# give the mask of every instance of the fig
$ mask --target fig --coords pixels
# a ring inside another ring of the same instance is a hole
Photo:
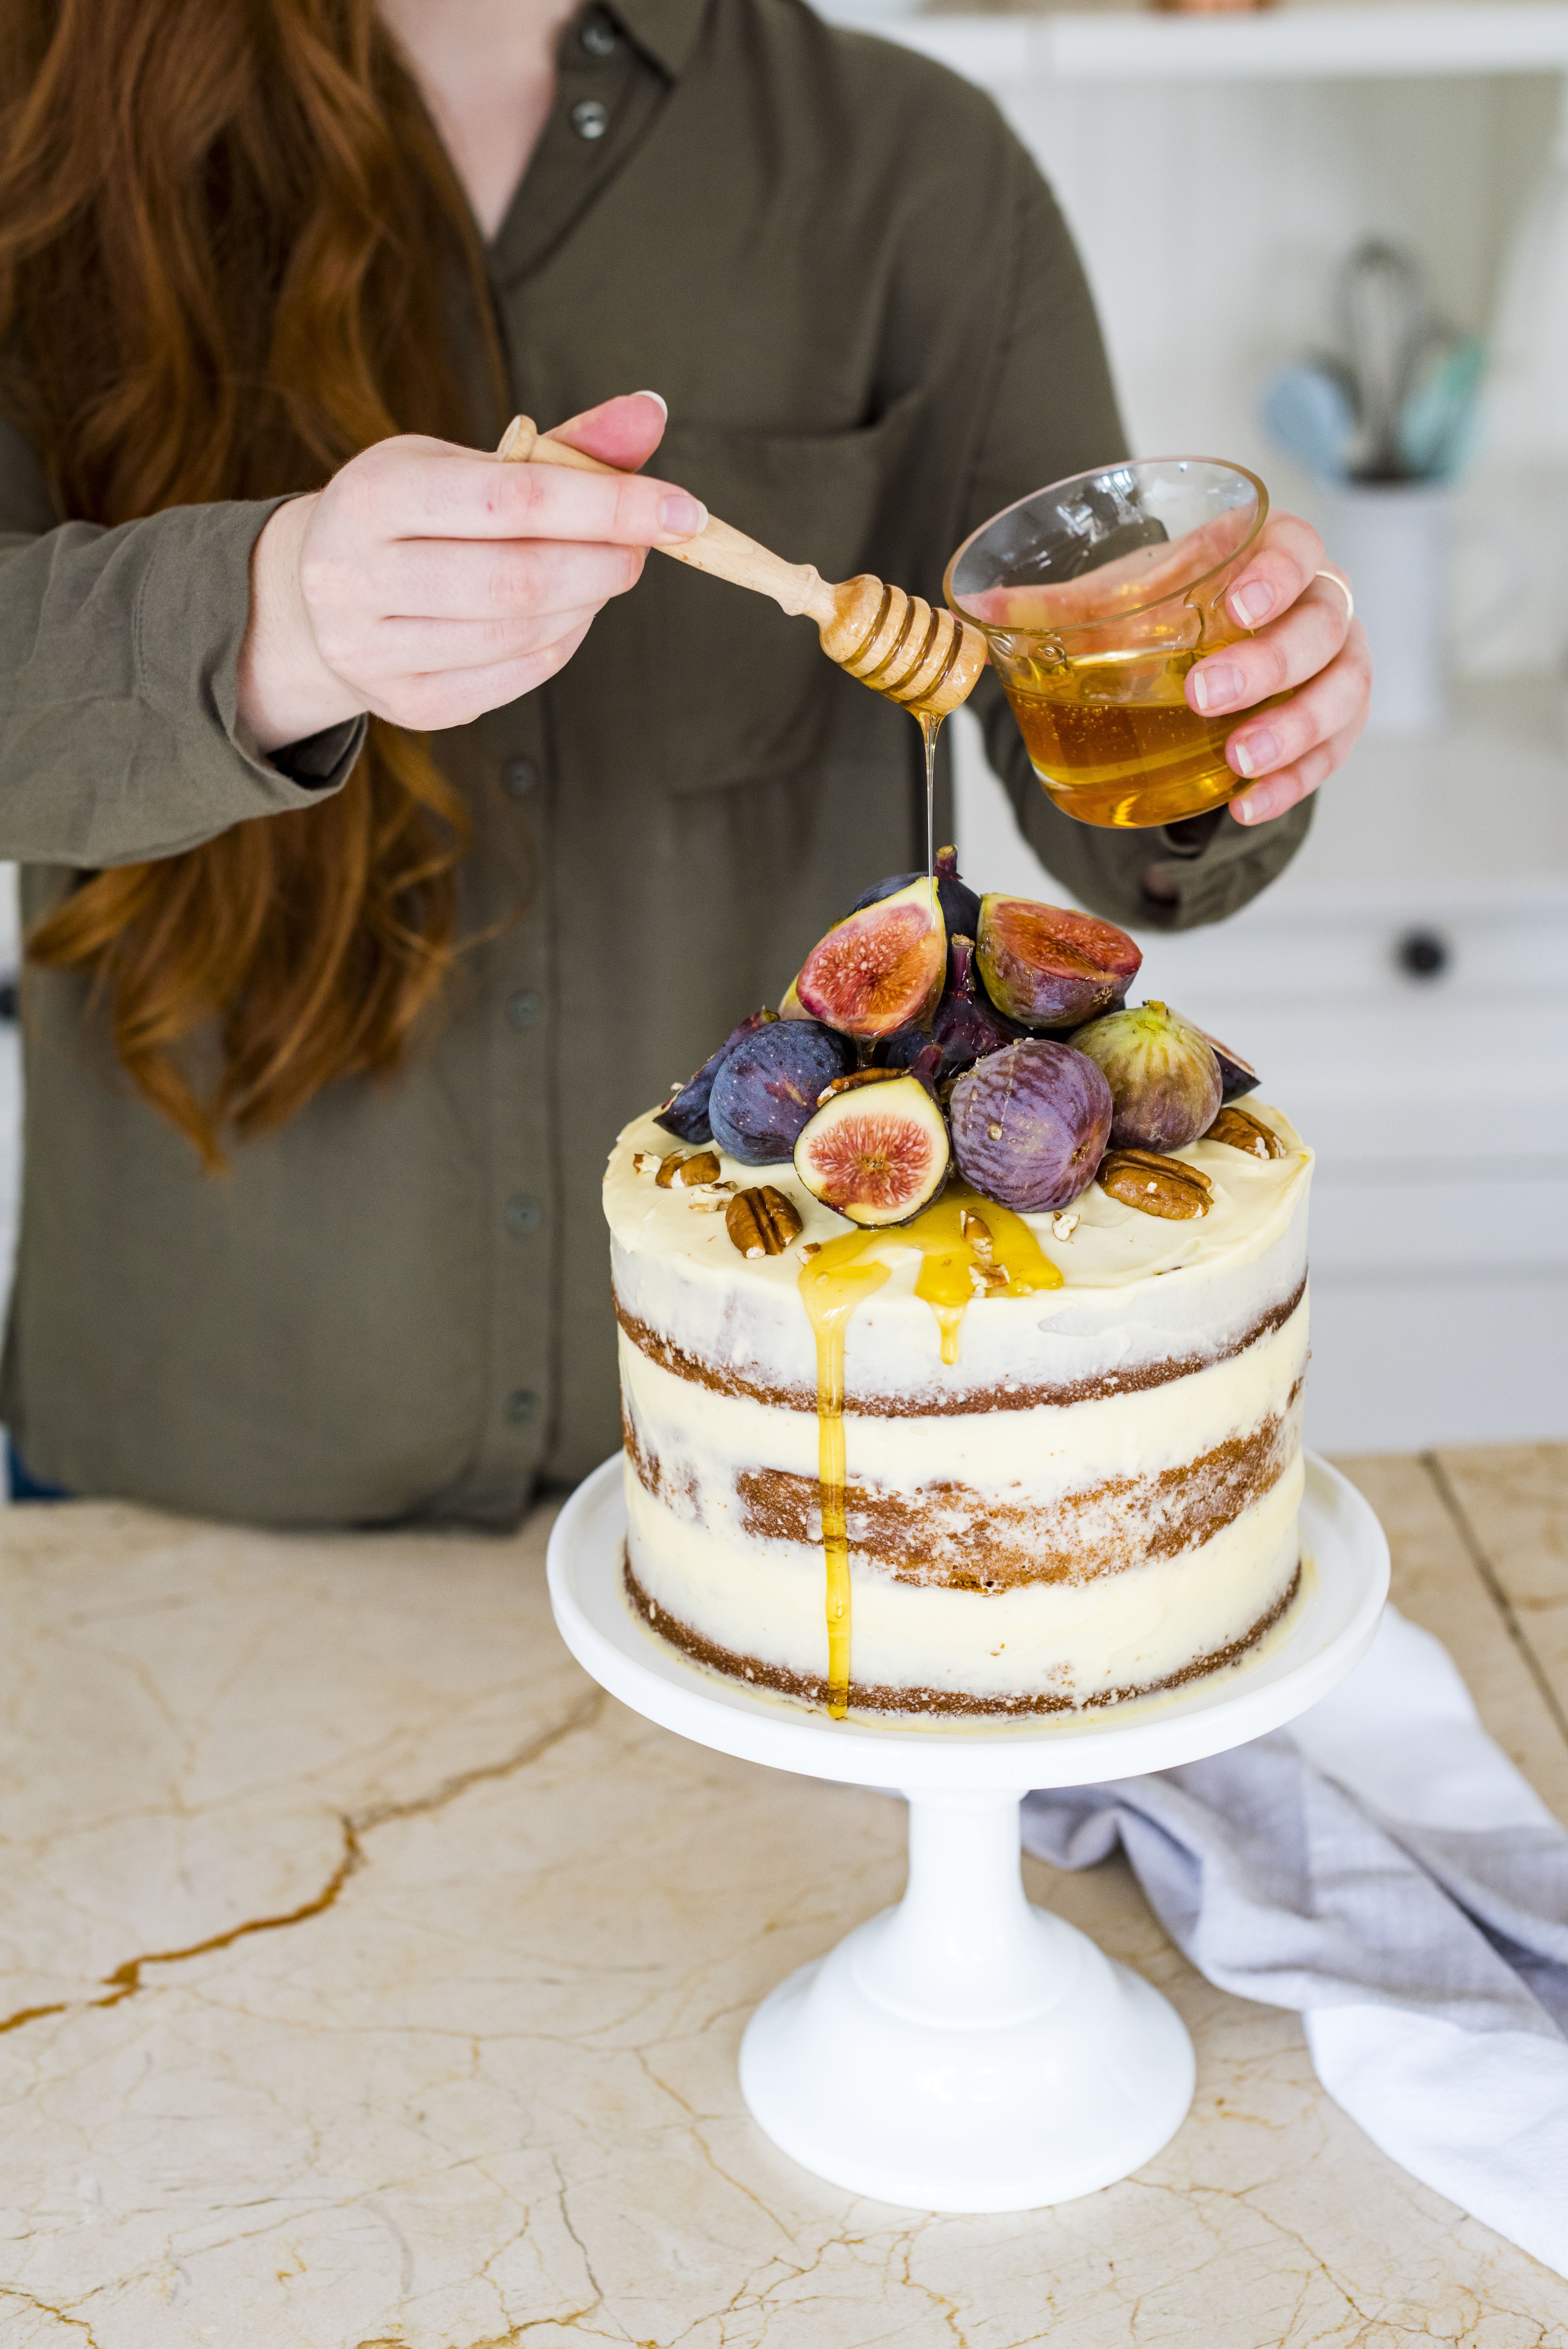
[[[733,1043],[714,1079],[708,1106],[714,1137],[729,1155],[748,1164],[766,1164],[788,1159],[825,1085],[854,1067],[855,1049],[845,1038],[814,1019],[771,1020]]]
[[[1070,1028],[1119,1006],[1142,958],[1131,937],[1111,924],[1080,913],[1016,897],[988,894],[982,900],[976,938],[976,960],[981,978],[994,1006],[1027,1029]]]
[[[1076,1031],[1069,1041],[1102,1069],[1115,1105],[1110,1137],[1111,1147],[1169,1154],[1205,1133],[1222,1107],[1222,1077],[1217,1057],[1202,1033],[1158,1000],[1109,1014]]]
[[[1225,1104],[1241,1098],[1257,1087],[1262,1080],[1254,1068],[1206,1031],[1200,1030],[1196,1031],[1212,1049],[1219,1064],[1222,1081],[1222,1100]]]
[[[890,896],[845,917],[811,950],[795,982],[798,998],[810,1018],[856,1039],[872,1042],[906,1025],[925,1021],[939,998],[946,966],[945,936],[933,883],[923,876]]]
[[[949,936],[959,934],[974,938],[979,916],[980,898],[958,875],[955,847],[948,846],[937,852],[936,867],[939,905]],[[850,911],[855,914],[896,894],[925,875],[913,872],[891,876],[861,895]]]
[[[913,1025],[898,1030],[880,1050],[885,1066],[915,1068],[932,1082],[942,1082],[972,1066],[976,1061],[1016,1040],[1021,1030],[996,1010],[979,987],[975,967],[975,945],[971,936],[955,935],[951,938],[947,985],[927,1028]]]
[[[786,1020],[801,1020],[810,1017],[800,1001],[795,983],[792,979],[779,1005],[778,1017]]]
[[[708,1113],[714,1079],[731,1050],[743,1039],[780,1016],[765,1009],[748,1017],[684,1085],[677,1086],[655,1120],[679,1139],[693,1143],[705,1143],[714,1139]]]
[[[1049,1039],[1026,1038],[982,1060],[955,1081],[949,1100],[954,1156],[960,1173],[978,1191],[1017,1212],[1044,1212],[1067,1206],[1091,1183],[1107,1145],[1113,1113],[1109,1085],[1094,1061],[1067,1044]]]
[[[892,1071],[861,1072],[868,1081],[832,1092],[801,1129],[794,1147],[794,1170],[811,1195],[860,1226],[882,1226],[904,1222],[935,1199],[945,1181],[951,1154],[946,1124],[933,1097],[914,1077]]]

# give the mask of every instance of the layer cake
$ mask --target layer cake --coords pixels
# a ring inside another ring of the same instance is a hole
[[[954,1184],[932,1221],[863,1231],[813,1195],[787,1159],[760,1167],[720,1149],[677,1167],[669,1133],[649,1114],[622,1133],[606,1174],[624,1415],[628,1597],[652,1629],[707,1667],[817,1704],[830,1699],[829,1630],[824,1610],[821,1381],[832,1376],[813,1320],[836,1281],[841,1306],[848,1703],[882,1715],[1024,1715],[1110,1702],[1177,1684],[1236,1661],[1284,1614],[1299,1585],[1300,1406],[1307,1346],[1306,1219],[1312,1155],[1281,1112],[1248,1103],[1281,1155],[1202,1137],[1167,1154],[1206,1180],[1206,1212],[1170,1221],[1089,1183],[1068,1212],[1016,1215]],[[779,1254],[743,1256],[731,1235],[734,1200],[765,1184],[799,1223]],[[823,1277],[847,1248],[861,1272]]]

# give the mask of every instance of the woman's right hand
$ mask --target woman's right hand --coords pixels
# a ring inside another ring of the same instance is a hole
[[[629,471],[622,480],[529,462],[507,463],[431,439],[409,436],[382,441],[348,463],[323,491],[282,505],[262,531],[253,556],[251,616],[239,663],[239,718],[264,753],[368,711],[421,732],[459,725],[541,685],[571,657],[603,604],[636,583],[647,547],[678,544],[706,526],[707,510],[682,490]],[[608,401],[552,434],[624,469],[643,464],[662,438],[665,411],[655,395],[640,393]]]

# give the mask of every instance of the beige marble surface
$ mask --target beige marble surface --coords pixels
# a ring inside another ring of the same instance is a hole
[[[276,1539],[87,1505],[0,1512],[0,2349],[569,2349],[588,2340],[686,2349],[1013,2349],[1046,2340],[1084,2349],[1190,2342],[1208,2349],[1382,2349],[1418,2339],[1502,2349],[1568,2344],[1568,2286],[1397,2170],[1317,2089],[1295,2017],[1212,1992],[1171,1949],[1119,1864],[1069,1878],[1028,1863],[1029,1886],[1165,1988],[1196,2033],[1200,2086],[1192,2117],[1161,2158],[1121,2187],[1058,2209],[1001,2219],[935,2219],[850,2199],[794,2168],[750,2127],[736,2087],[735,2054],[748,2012],[775,1981],[900,1889],[903,1813],[892,1800],[731,1763],[649,1727],[592,1689],[555,1640],[542,1587],[543,1521],[505,1544],[429,1538]],[[1493,1731],[1568,1817],[1566,1452],[1349,1463],[1389,1526],[1400,1602],[1454,1647]]]

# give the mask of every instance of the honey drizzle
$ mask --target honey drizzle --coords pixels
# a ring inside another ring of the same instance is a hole
[[[942,716],[934,716],[924,710],[917,710],[914,714],[923,737],[925,766],[925,806],[928,878],[935,878],[934,823],[934,764],[936,740],[943,722]]]
[[[820,1504],[825,1568],[828,1645],[828,1708],[830,1717],[842,1720],[848,1710],[851,1668],[851,1588],[846,1513],[846,1458],[843,1414],[846,1330],[856,1308],[888,1279],[892,1267],[879,1257],[915,1249],[923,1256],[914,1292],[930,1305],[939,1325],[943,1363],[955,1364],[963,1315],[976,1294],[1021,1297],[1063,1285],[1063,1278],[1021,1217],[959,1184],[952,1185],[939,1200],[903,1226],[851,1230],[825,1244],[800,1271],[798,1288],[816,1340]]]

